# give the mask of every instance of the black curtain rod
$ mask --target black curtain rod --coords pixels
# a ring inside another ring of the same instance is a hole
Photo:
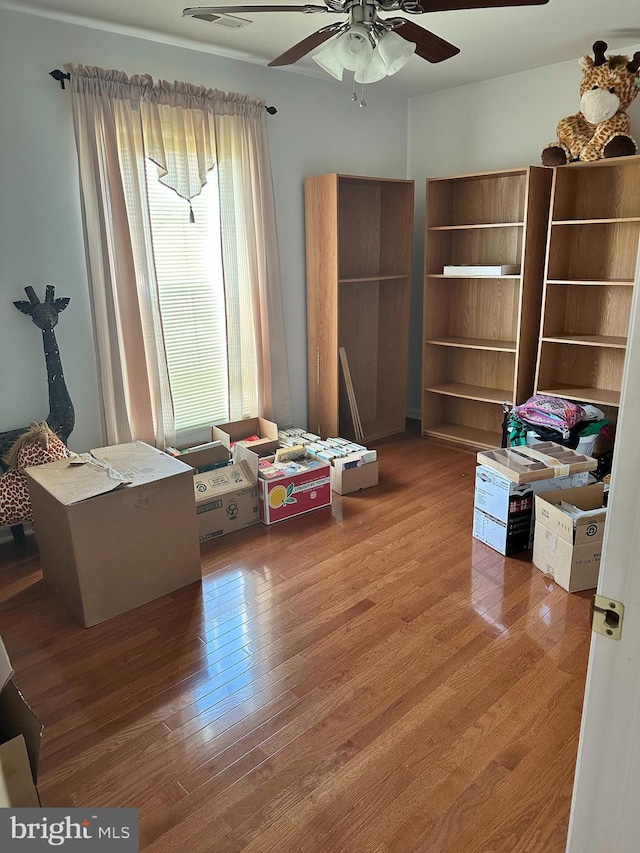
[[[62,89],[65,90],[65,80],[70,80],[70,74],[64,72],[59,69],[56,69],[48,73],[52,76],[52,78],[60,83]],[[277,109],[273,106],[265,106],[266,111],[271,115],[275,115],[277,113]]]

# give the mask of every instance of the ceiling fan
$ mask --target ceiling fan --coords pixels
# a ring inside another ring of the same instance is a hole
[[[431,63],[441,62],[458,54],[460,49],[404,17],[380,18],[379,13],[399,10],[407,14],[416,15],[433,12],[547,4],[550,0],[324,0],[324,5],[235,5],[184,8],[183,15],[208,20],[213,16],[226,14],[266,12],[299,12],[304,14],[325,13],[342,13],[348,15],[348,21],[331,23],[308,36],[268,63],[269,66],[281,66],[293,64],[332,37],[350,33],[349,38],[342,40],[342,55],[339,61],[340,66],[358,71],[358,60],[362,66],[362,52],[370,53],[384,41],[389,46],[393,41],[386,36],[391,32],[414,45],[402,59],[396,49],[388,64],[382,77],[399,70],[413,52]],[[337,71],[318,62],[340,80],[343,70]],[[360,56],[359,60],[354,59],[352,69],[347,53]],[[375,82],[371,79],[358,82]],[[395,71],[389,71],[393,64]]]

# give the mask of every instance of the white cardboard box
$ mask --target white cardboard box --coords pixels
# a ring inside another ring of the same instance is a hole
[[[378,484],[378,461],[373,461],[354,468],[339,468],[331,465],[331,487],[334,492],[341,495],[345,495],[374,486]]]
[[[44,579],[82,625],[90,627],[201,579],[192,467],[140,441],[92,450],[92,458],[84,464],[72,464],[66,459],[26,470]]]
[[[578,488],[560,491],[550,491],[536,497],[536,518],[533,553],[533,564],[546,574],[552,575],[555,582],[570,592],[596,588],[598,579],[607,509],[603,505],[604,487],[601,482]],[[574,518],[560,506],[562,501],[584,510],[600,510]]]
[[[587,484],[590,478],[589,472],[580,472],[575,474],[527,483],[516,483],[498,471],[486,465],[481,465],[476,468],[476,480],[474,506],[473,536],[503,554],[510,555],[531,549],[534,529],[534,496],[543,492],[558,489],[566,489]]]

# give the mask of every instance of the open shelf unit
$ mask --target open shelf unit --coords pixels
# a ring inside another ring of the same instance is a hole
[[[404,430],[406,421],[406,391],[414,200],[414,181],[329,174],[305,179],[305,216],[307,275],[308,382],[309,388],[308,428],[323,437],[340,435],[355,438],[353,420],[339,355],[340,347],[346,352],[351,380],[366,443]]]
[[[500,446],[504,403],[522,402],[532,394],[539,325],[542,283],[552,170],[534,166],[517,169],[427,180],[427,204],[423,339],[422,434],[480,447]],[[446,265],[507,265],[519,265],[519,274],[492,276],[442,274]]]
[[[575,163],[554,169],[544,285],[542,314],[535,383],[536,391],[596,405],[612,420],[616,419],[619,404],[640,232],[640,157],[634,156],[587,163]]]

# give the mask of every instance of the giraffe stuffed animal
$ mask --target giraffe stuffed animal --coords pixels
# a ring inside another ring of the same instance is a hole
[[[542,163],[546,166],[559,166],[575,160],[590,162],[605,158],[633,155],[638,153],[638,146],[631,134],[630,120],[626,112],[640,90],[640,52],[636,52],[632,59],[623,55],[604,56],[608,45],[602,41],[598,41],[593,45],[594,59],[587,55],[579,59],[583,74],[580,86],[580,112],[562,119],[557,126],[557,141],[546,146],[542,153]]]
[[[44,464],[66,458],[71,455],[64,443],[58,437],[45,423],[41,424],[34,423],[14,443],[3,459],[10,469],[0,476],[0,526],[10,526],[33,521],[29,491],[24,470],[30,467]]]

